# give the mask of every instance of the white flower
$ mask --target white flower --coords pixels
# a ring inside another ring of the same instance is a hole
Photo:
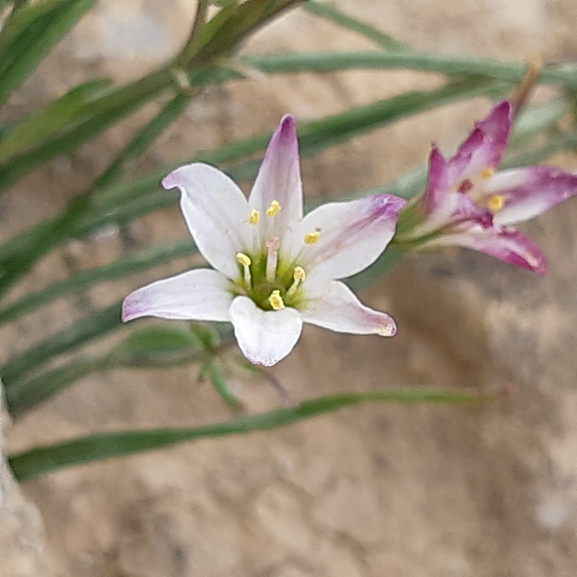
[[[179,319],[232,322],[238,343],[245,356],[253,363],[272,366],[290,353],[300,336],[303,322],[346,333],[393,336],[397,329],[390,315],[363,306],[347,286],[335,280],[354,275],[372,264],[384,250],[393,237],[399,212],[405,204],[405,200],[389,195],[377,195],[349,202],[325,204],[303,217],[301,177],[295,119],[287,115],[281,121],[270,143],[248,200],[237,185],[225,174],[207,164],[195,163],[178,168],[163,179],[165,189],[179,187],[181,194],[181,209],[197,247],[214,269],[197,269],[148,285],[133,292],[124,300],[123,321],[145,316]]]

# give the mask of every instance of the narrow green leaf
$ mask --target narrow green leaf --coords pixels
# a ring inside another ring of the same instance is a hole
[[[304,4],[303,8],[307,11],[359,34],[367,38],[385,50],[394,51],[412,50],[410,46],[397,40],[365,22],[342,12],[334,6],[325,2],[309,1]]]
[[[325,73],[355,69],[374,70],[378,69],[385,70],[396,69],[415,70],[442,74],[452,77],[461,77],[477,76],[499,80],[505,82],[510,86],[522,82],[527,70],[526,65],[519,63],[504,63],[489,59],[451,57],[417,52],[388,52],[376,51],[296,53],[243,57],[238,60],[245,65],[253,67],[263,72],[271,74],[308,72]],[[538,84],[556,85],[572,89],[577,88],[577,67],[573,65],[562,68],[546,67],[538,78]]]
[[[12,12],[4,23],[0,35],[0,55],[3,55],[9,46],[13,44],[16,38],[21,34],[34,22],[39,20],[44,16],[52,12],[71,0],[44,0],[21,8]]]
[[[122,344],[112,356],[117,356],[121,357],[128,355],[136,358],[170,354],[181,349],[203,349],[199,340],[192,331],[188,327],[181,324],[172,323],[147,326],[131,334]]]
[[[154,118],[139,130],[137,134],[117,156],[108,167],[103,174],[99,176],[91,187],[91,190],[96,190],[110,184],[121,175],[124,164],[127,160],[142,154],[163,131],[180,116],[192,99],[194,95],[191,93],[180,93],[171,99]]]
[[[256,431],[264,431],[286,426],[346,407],[368,402],[429,403],[465,403],[485,400],[489,398],[473,392],[435,390],[431,389],[412,388],[410,389],[381,389],[368,392],[349,392],[325,396],[303,402],[293,407],[280,409],[266,413],[240,418],[217,424],[184,429],[160,429],[98,434],[33,449],[10,455],[9,463],[17,479],[21,482],[67,467],[105,459],[123,457],[130,455],[159,449],[180,443],[231,435],[246,434]]]
[[[173,324],[148,326],[134,332],[121,343],[107,353],[95,358],[78,358],[55,369],[50,369],[11,383],[6,389],[6,398],[12,417],[17,418],[47,399],[68,387],[76,381],[93,373],[123,368],[140,369],[159,369],[185,365],[195,362],[202,362],[209,354],[189,328]],[[227,326],[220,329],[224,347],[232,342],[232,329]],[[118,319],[118,327],[122,326]]]
[[[15,89],[19,87],[40,62],[48,53],[70,30],[84,14],[94,6],[97,0],[69,0],[65,2],[53,2],[54,9],[32,19],[15,36],[10,44],[5,46],[0,52],[0,105],[4,103]],[[15,12],[14,18],[21,21],[24,17],[18,17],[31,6]],[[7,27],[12,24],[10,18]]]
[[[61,367],[46,372],[25,382],[19,383],[15,386],[6,389],[5,393],[8,408],[12,418],[18,418],[26,411],[34,407],[63,390],[78,380],[91,374],[111,367],[106,358],[84,360],[78,359]]]
[[[98,193],[96,200],[79,207],[75,206],[76,214],[64,214],[50,221],[46,221],[10,240],[0,250],[0,295],[5,293],[11,285],[27,271],[37,259],[68,238],[73,237],[80,238],[98,227],[110,222],[121,223],[171,204],[179,195],[167,196],[166,192],[158,192],[158,182],[168,169],[127,185],[117,185]],[[299,127],[299,138],[302,156],[307,156],[321,151],[332,145],[413,114],[461,99],[474,96],[496,88],[480,82],[469,80],[461,83],[452,83],[435,90],[419,92],[411,92],[352,109]],[[215,151],[198,156],[194,159],[217,164],[225,164],[256,153],[264,149],[270,138],[269,132],[223,146]],[[231,167],[226,171],[235,178],[248,178],[256,173],[259,161],[252,161],[247,164]]]
[[[195,254],[199,251],[189,238],[173,244],[145,248],[109,264],[92,269],[78,272],[63,281],[54,283],[43,289],[26,295],[0,311],[0,324],[12,321],[26,313],[30,312],[47,303],[70,294],[79,292],[100,283],[126,277],[135,273],[182,258]]]
[[[537,135],[542,135],[553,126],[557,126],[561,119],[567,115],[571,109],[569,102],[565,99],[557,99],[551,101],[522,109],[521,113],[515,120],[511,137],[508,146],[509,148],[518,146]]]
[[[109,89],[104,96],[92,101],[89,106],[90,114],[83,116],[80,122],[67,127],[66,131],[60,132],[33,149],[15,157],[0,167],[0,192],[4,191],[30,170],[59,155],[70,153],[84,143],[131,113],[172,85],[173,79],[170,69],[160,69],[133,83],[122,87]]]
[[[58,355],[70,352],[89,342],[110,332],[121,325],[121,314],[122,302],[118,302],[99,312],[78,321],[69,328],[60,332],[30,348],[21,355],[11,359],[0,368],[0,373],[7,390],[23,376]]]
[[[16,154],[20,154],[38,144],[57,132],[65,125],[75,118],[79,112],[87,109],[94,97],[102,93],[104,88],[109,88],[110,82],[106,80],[94,80],[78,86],[40,111],[30,114],[22,121],[3,134],[0,143],[0,162],[5,162],[7,158]]]

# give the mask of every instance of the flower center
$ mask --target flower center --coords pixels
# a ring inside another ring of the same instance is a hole
[[[281,241],[277,236],[273,236],[260,245],[264,250],[256,254],[249,254],[242,252],[237,253],[236,258],[239,264],[239,279],[235,284],[234,292],[248,296],[263,310],[280,310],[287,307],[299,308],[303,299],[302,286],[306,278],[306,273],[304,268],[294,262],[283,262],[281,250]],[[319,229],[305,234],[303,241],[304,245],[312,245],[319,241],[321,234]],[[281,211],[282,207],[278,201],[273,200],[266,212],[266,218],[274,219],[277,214]],[[258,210],[252,209],[247,222],[255,226],[259,224],[261,216]]]

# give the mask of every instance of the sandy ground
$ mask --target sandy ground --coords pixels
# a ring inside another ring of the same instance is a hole
[[[568,202],[525,228],[550,256],[551,272],[543,279],[480,255],[462,251],[410,258],[363,296],[364,302],[391,312],[401,329],[394,339],[342,336],[308,326],[296,351],[272,371],[295,399],[347,389],[424,385],[507,391],[484,407],[364,406],[275,432],[186,445],[155,453],[63,471],[22,486],[27,502],[22,514],[0,517],[1,577],[52,574],[59,577],[398,577],[513,577],[574,576],[577,572],[577,391],[574,380],[577,308],[575,255],[577,204]],[[338,5],[421,49],[450,54],[486,55],[503,60],[576,55],[577,4],[571,0],[497,0],[394,3],[374,0],[341,0]],[[142,165],[159,166],[230,139],[273,128],[286,111],[305,121],[408,89],[434,86],[437,79],[419,73],[371,73],[262,79],[210,90],[192,103],[182,121],[163,136]],[[115,372],[84,380],[11,426],[7,439],[10,450],[105,429],[193,425],[220,420],[231,415],[208,384],[198,384],[195,367],[169,371]],[[120,81],[132,78],[172,52],[184,36],[191,9],[187,2],[103,1],[11,103],[14,115],[90,75],[109,75]],[[426,160],[431,140],[450,150],[489,109],[489,102],[479,98],[379,130],[303,162],[306,196],[322,196],[377,185]],[[69,157],[60,159],[20,183],[2,204],[0,233],[4,239],[59,208],[96,173],[136,125],[133,120]],[[105,285],[39,313],[1,331],[4,357],[154,278],[185,267],[178,263],[115,285]],[[247,47],[251,52],[370,48],[370,43],[297,10],[263,31]],[[74,244],[40,262],[28,287],[66,276],[69,271],[105,263],[129,249],[114,229]],[[139,246],[187,234],[177,209],[154,214],[130,227],[131,243]],[[240,373],[233,383],[250,413],[276,407],[282,402],[267,383]],[[554,162],[577,170],[576,156],[565,155]],[[45,531],[31,508],[32,502],[41,510]],[[7,494],[19,496],[12,484]]]

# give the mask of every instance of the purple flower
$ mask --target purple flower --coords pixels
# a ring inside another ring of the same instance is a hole
[[[511,226],[531,219],[577,193],[577,174],[572,174],[553,167],[537,166],[498,171],[510,134],[512,123],[512,104],[505,100],[495,106],[489,115],[475,126],[474,130],[451,160],[447,160],[434,144],[430,155],[428,187],[424,195],[403,212],[398,227],[404,229],[395,240],[414,242],[420,250],[452,245],[462,246],[487,253],[509,263],[543,274],[547,272],[547,261],[539,247],[531,239]]]
[[[200,251],[214,269],[197,269],[148,285],[133,292],[124,301],[123,320],[128,321],[145,315],[165,318],[232,322],[237,340],[243,353],[253,363],[272,366],[289,354],[300,337],[303,321],[342,333],[395,335],[396,327],[391,317],[362,305],[348,287],[338,280],[358,273],[376,260],[394,236],[398,216],[406,201],[393,196],[378,195],[348,202],[325,204],[303,217],[302,190],[295,119],[287,115],[281,121],[272,138],[248,200],[233,181],[217,169],[202,163],[195,163],[178,168],[163,179],[165,189],[177,187],[181,193],[181,208],[190,231]]]

